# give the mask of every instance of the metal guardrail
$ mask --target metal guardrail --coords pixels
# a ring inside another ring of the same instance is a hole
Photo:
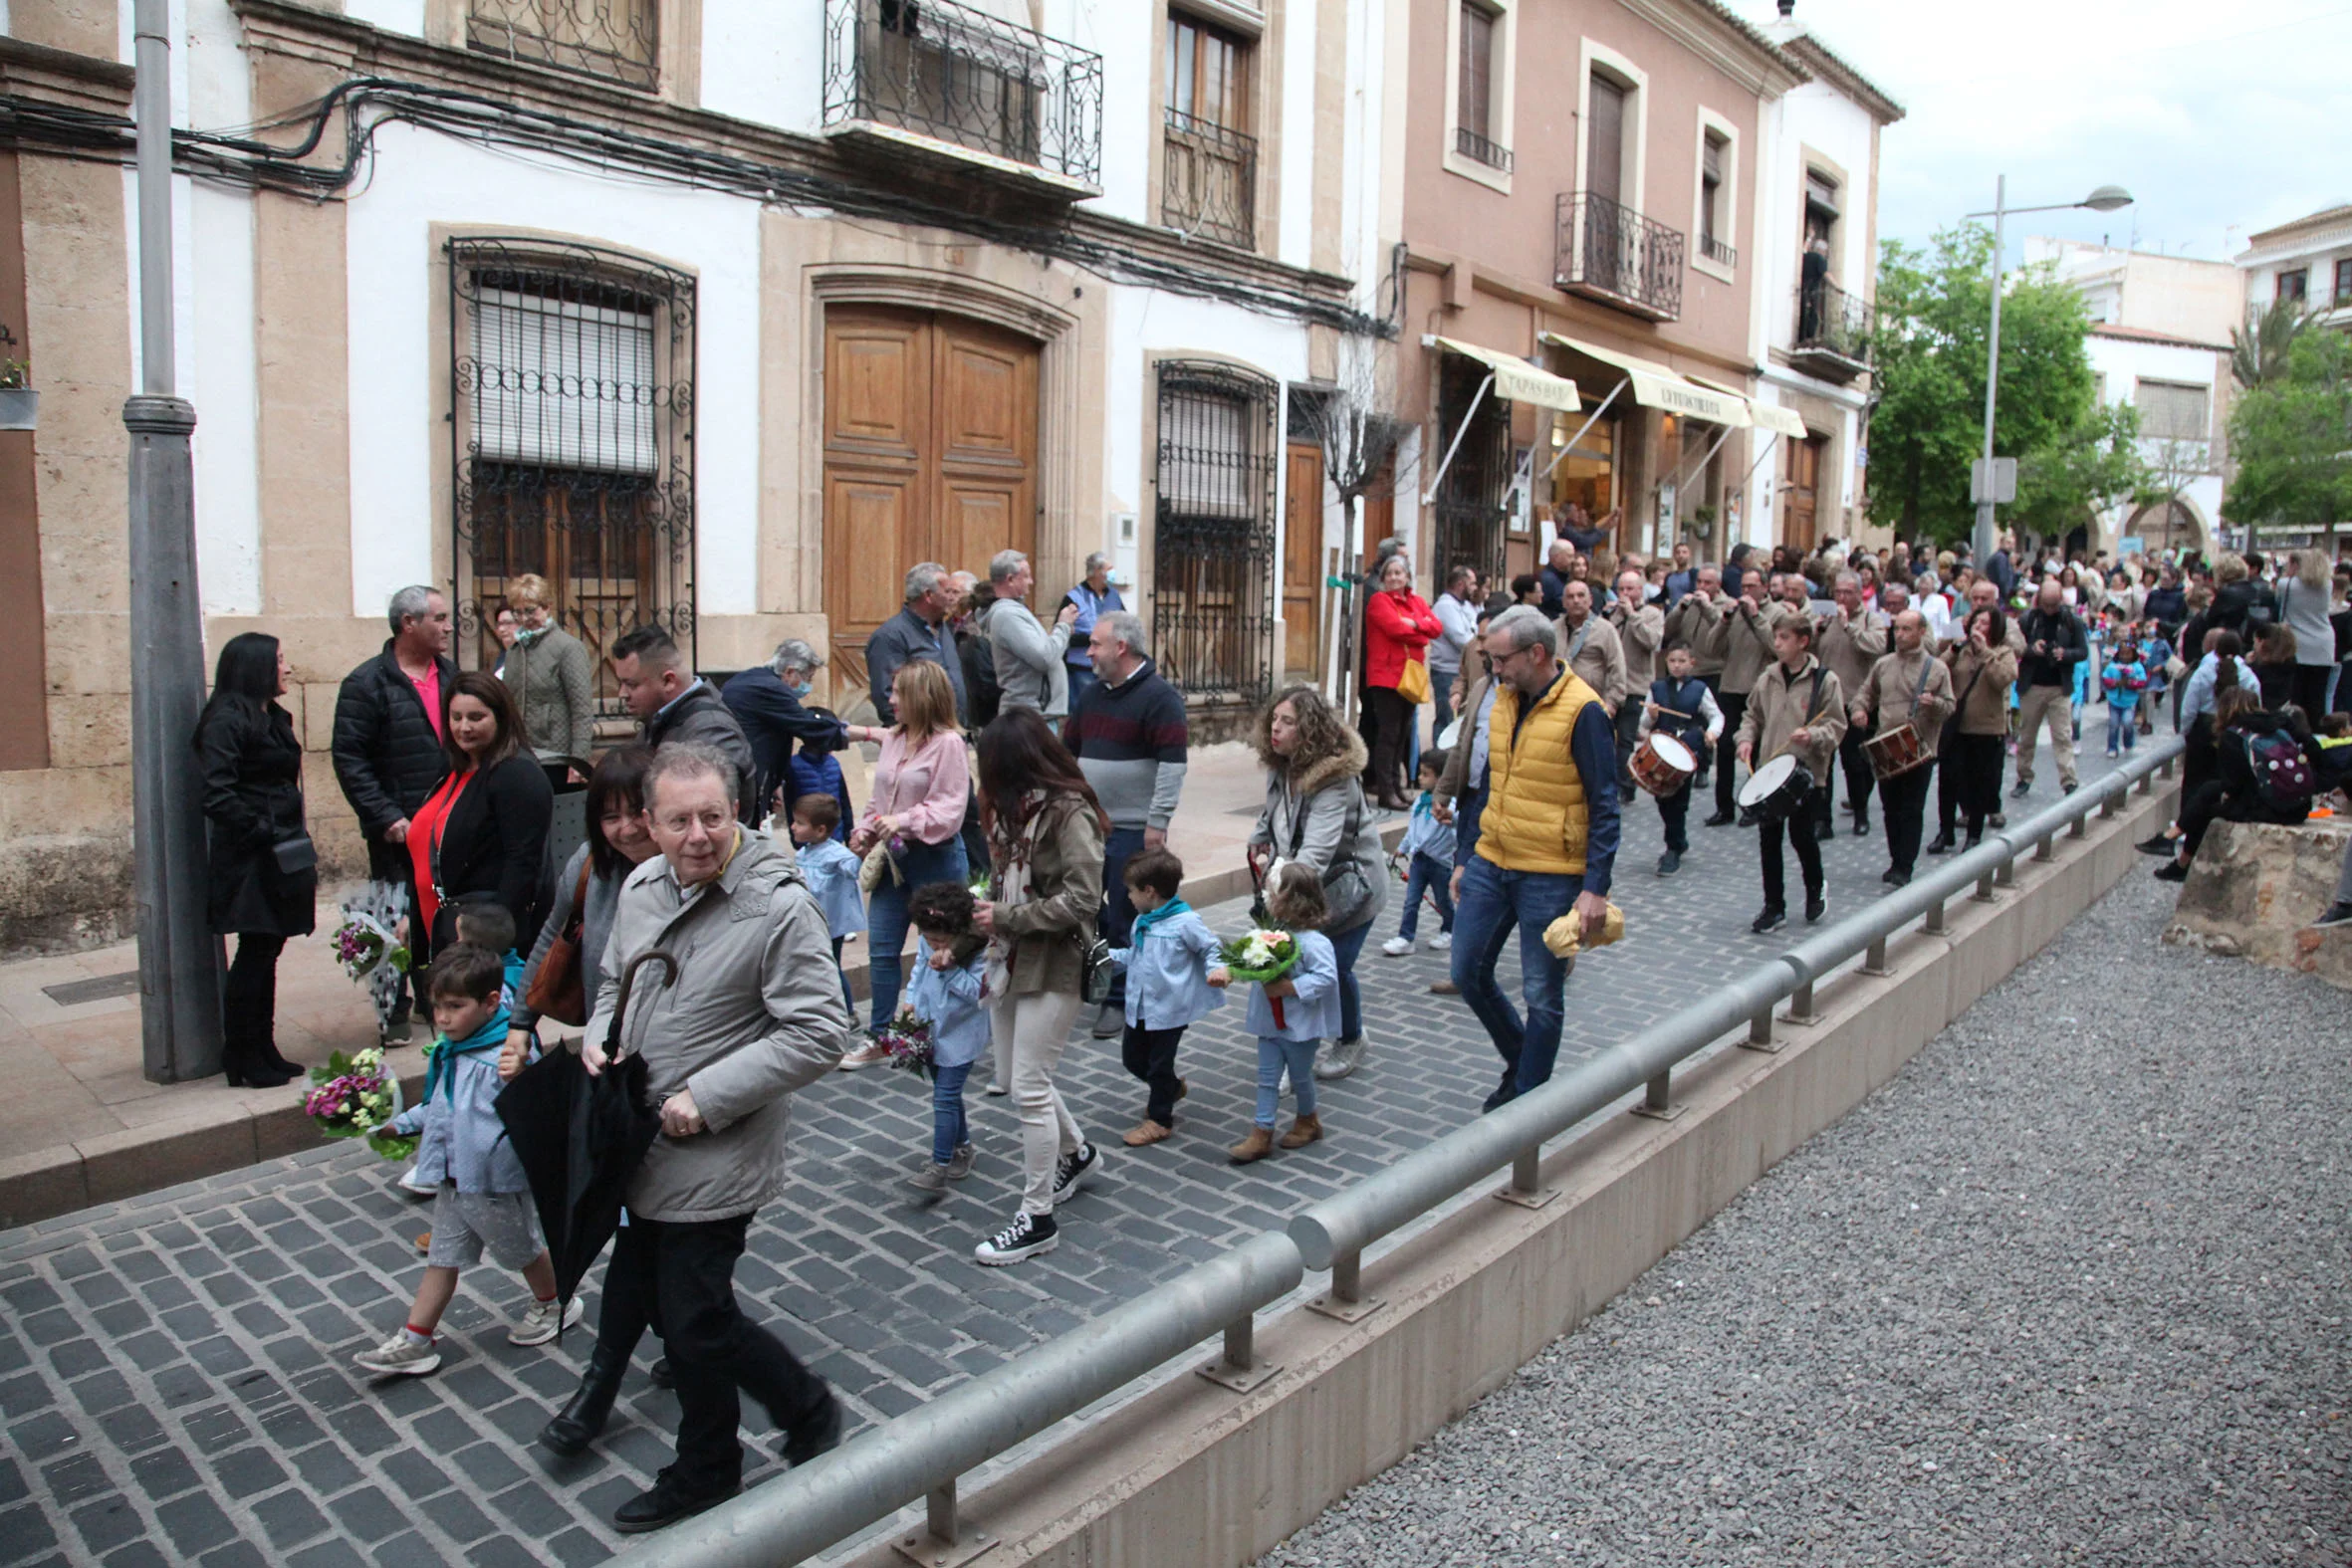
[[[1331,1291],[1308,1308],[1350,1322],[1374,1309],[1360,1287],[1363,1250],[1508,1166],[1511,1184],[1496,1196],[1537,1208],[1550,1199],[1537,1174],[1542,1146],[1638,1089],[1646,1092],[1637,1112],[1672,1119],[1672,1071],[1745,1023],[1745,1046],[1774,1050],[1775,1008],[1790,1000],[1792,1019],[1810,1021],[1816,984],[1859,955],[1866,974],[1886,974],[1887,943],[1916,920],[1931,934],[1945,930],[1948,905],[1964,896],[1990,900],[2013,880],[2017,858],[2052,859],[2057,836],[2083,837],[2091,814],[2112,818],[2130,792],[2149,793],[2157,777],[2171,777],[2183,746],[2177,738],[2142,749],[2134,760],[1743,974],[1661,1021],[1337,1195],[1302,1209],[1283,1232],[1269,1232],[844,1445],[841,1449],[620,1553],[612,1568],[782,1568],[832,1546],[919,1498],[927,1500],[927,1531],[899,1541],[909,1560],[953,1568],[993,1543],[959,1524],[955,1491],[959,1477],[1220,1334],[1224,1352],[1199,1374],[1242,1392],[1278,1371],[1254,1354],[1255,1314],[1295,1289],[1307,1268],[1332,1271]]]

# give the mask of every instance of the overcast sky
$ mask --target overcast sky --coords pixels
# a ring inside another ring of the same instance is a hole
[[[1880,234],[1919,243],[1968,212],[1992,208],[1997,174],[2006,173],[2012,206],[2078,200],[2098,183],[2122,183],[2137,203],[2120,211],[2037,214],[2009,222],[2011,260],[2020,230],[2221,260],[2235,256],[2249,233],[2352,199],[2352,159],[2345,155],[2344,129],[2352,120],[2352,5],[2338,0],[2277,0],[2263,7],[2168,0],[1982,0],[1963,6],[1908,0],[1797,0],[1795,14],[1822,42],[1909,111],[1882,138]],[[1775,19],[1775,0],[1728,0],[1744,16],[1761,24]]]

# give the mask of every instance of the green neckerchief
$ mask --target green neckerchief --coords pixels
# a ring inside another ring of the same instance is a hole
[[[428,1073],[420,1104],[429,1103],[440,1085],[446,1082],[454,1089],[455,1070],[457,1058],[503,1047],[512,1023],[509,1008],[502,1004],[482,1027],[460,1042],[438,1036],[427,1049]]]
[[[1133,928],[1134,937],[1138,940],[1150,926],[1184,913],[1190,913],[1190,906],[1179,897],[1166,901],[1149,912],[1137,915]]]

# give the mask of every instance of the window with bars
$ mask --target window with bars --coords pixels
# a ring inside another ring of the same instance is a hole
[[[1158,447],[1151,614],[1154,644],[1161,671],[1191,698],[1225,698],[1254,703],[1269,695],[1273,678],[1276,435],[1277,384],[1232,366],[1165,360],[1158,367]]]
[[[2153,439],[2203,441],[2210,438],[2210,388],[2200,384],[2167,382],[2141,378],[2137,383],[2134,401],[2140,413],[2142,435]]]
[[[689,275],[597,248],[516,237],[452,240],[446,248],[450,275],[454,573],[461,665],[486,668],[497,660],[494,620],[511,578],[529,572],[548,579],[556,619],[586,643],[596,662],[599,711],[622,712],[602,649],[638,624],[661,624],[693,657],[693,538],[694,281]]]
[[[1722,266],[1736,266],[1737,252],[1730,242],[1729,185],[1730,139],[1720,132],[1709,128],[1702,137],[1699,216],[1699,243],[1701,254]]]
[[[2352,304],[2352,258],[2344,258],[2334,262],[2334,277],[2333,300],[2336,305]]]
[[[1503,144],[1499,126],[1498,82],[1505,65],[1500,57],[1503,35],[1501,17],[1478,0],[1462,0],[1460,7],[1459,69],[1457,82],[1456,152],[1507,173],[1512,167],[1512,154]]]
[[[649,90],[658,84],[657,24],[658,0],[469,0],[468,41],[472,48],[486,53],[553,66]]]
[[[1484,582],[1506,581],[1504,539],[1505,503],[1515,468],[1508,407],[1499,397],[1478,395],[1488,371],[1486,365],[1450,352],[1440,358],[1439,441],[1454,442],[1457,431],[1463,432],[1438,487],[1433,510],[1434,535],[1430,569],[1439,582],[1456,564],[1469,564],[1478,570]]]

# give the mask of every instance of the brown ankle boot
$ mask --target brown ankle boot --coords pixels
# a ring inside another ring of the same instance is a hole
[[[1318,1116],[1310,1114],[1295,1117],[1290,1129],[1279,1140],[1279,1146],[1286,1150],[1293,1150],[1320,1140],[1324,1134]]]
[[[1268,1156],[1275,1146],[1275,1134],[1270,1128],[1254,1127],[1245,1140],[1229,1149],[1229,1157],[1232,1163],[1239,1164],[1254,1163]]]

